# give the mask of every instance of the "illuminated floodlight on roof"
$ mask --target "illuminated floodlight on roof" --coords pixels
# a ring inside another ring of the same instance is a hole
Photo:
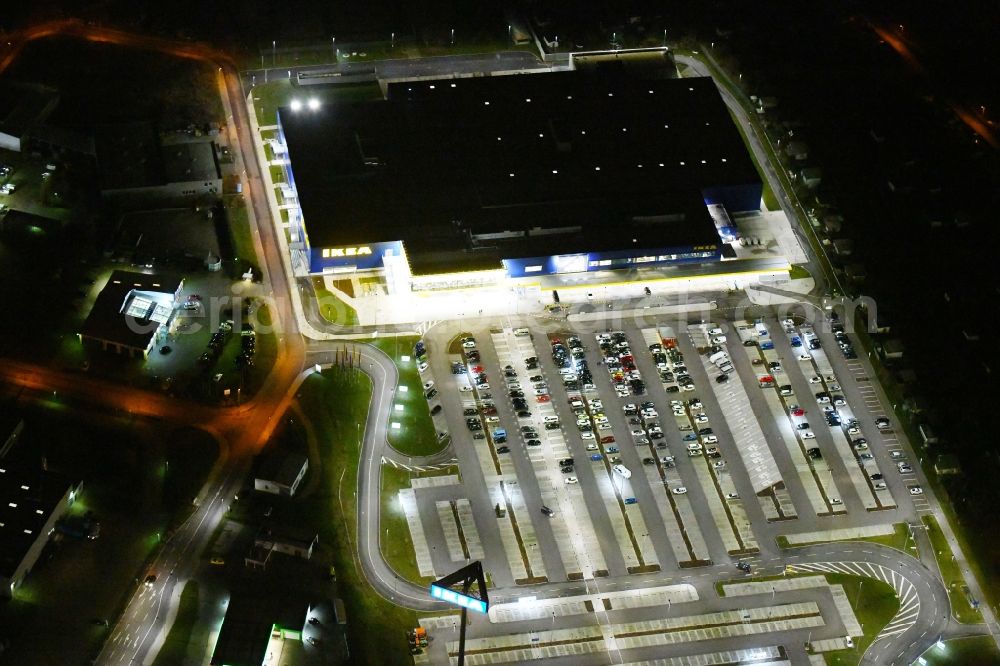
[[[315,111],[320,108],[320,103],[318,99],[314,98],[310,98],[307,103],[309,110]]]
[[[302,102],[296,99],[293,99],[290,104],[291,110],[295,112],[302,110]]]
[[[595,166],[595,171],[600,171],[601,169],[601,167],[599,166]]]

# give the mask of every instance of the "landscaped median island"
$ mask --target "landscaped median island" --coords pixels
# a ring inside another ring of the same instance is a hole
[[[829,587],[842,622],[853,641],[854,647],[848,648],[844,637],[822,640],[812,640],[810,650],[815,653],[823,652],[827,665],[857,664],[860,656],[900,609],[900,603],[893,588],[881,580],[853,575],[830,573],[797,574],[751,577],[715,583],[718,594],[727,597],[777,593],[800,589]]]
[[[954,617],[961,623],[972,624],[982,623],[982,615],[973,607],[971,594],[966,587],[959,564],[955,561],[953,553],[944,536],[934,516],[925,516],[923,520],[929,538],[936,557],[939,569],[950,599]]]
[[[447,444],[449,440],[439,438],[431,416],[423,385],[425,381],[418,370],[414,347],[419,338],[415,336],[398,336],[394,335],[369,342],[392,358],[397,367],[399,378],[390,419],[389,442],[394,449],[407,456],[426,456],[440,452]]]

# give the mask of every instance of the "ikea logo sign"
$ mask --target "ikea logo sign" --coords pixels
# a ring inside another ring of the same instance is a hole
[[[372,255],[372,249],[368,246],[360,246],[356,247],[336,248],[326,248],[322,249],[322,258],[339,258]]]

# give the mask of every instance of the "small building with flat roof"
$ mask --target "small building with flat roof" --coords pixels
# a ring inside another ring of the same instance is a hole
[[[266,453],[262,456],[256,473],[254,477],[254,489],[260,491],[278,495],[293,496],[306,473],[308,469],[308,458],[301,454],[283,450],[275,450]]]
[[[237,591],[230,597],[223,622],[218,634],[212,656],[209,663],[215,666],[260,666],[265,663],[272,664],[301,663],[304,659],[302,648],[302,637],[306,627],[306,619],[309,608],[308,601],[298,599],[295,595],[265,594]],[[269,659],[269,651],[288,652],[285,658]]]
[[[155,125],[149,122],[135,122],[102,126],[95,130],[94,139],[101,193],[106,197],[143,195],[158,199],[222,194],[222,177],[214,142],[209,138],[174,133],[160,136]]]
[[[183,285],[183,278],[166,274],[149,274],[126,271],[114,271],[98,296],[79,333],[82,342],[100,346],[102,350],[146,358],[155,343],[158,334],[168,327],[173,318],[176,300]]]

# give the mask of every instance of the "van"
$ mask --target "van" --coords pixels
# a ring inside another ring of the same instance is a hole
[[[709,360],[712,364],[716,364],[723,360],[728,358],[728,354],[724,351],[719,351],[709,356]]]
[[[713,327],[709,329],[708,330],[708,334],[714,336],[721,335],[723,332],[721,328],[719,327]]]
[[[513,335],[521,337],[526,336],[530,336],[530,330],[525,327],[521,327],[513,330]]]
[[[727,340],[726,336],[722,335],[718,335],[711,338],[711,342],[715,344],[722,344],[726,342]]]

